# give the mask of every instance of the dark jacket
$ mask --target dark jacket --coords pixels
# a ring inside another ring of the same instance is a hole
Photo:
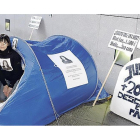
[[[11,83],[8,86],[12,88],[13,88],[13,87],[16,82],[16,81],[20,79],[23,73],[23,71],[21,65],[21,58],[19,54],[14,50],[12,49],[8,49],[8,48],[4,51],[0,51],[0,81],[2,82],[3,86],[7,85],[6,80],[7,80]]]

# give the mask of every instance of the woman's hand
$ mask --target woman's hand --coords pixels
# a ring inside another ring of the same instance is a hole
[[[3,92],[5,95],[6,96],[7,96],[7,92],[9,87],[7,86],[9,85],[5,85],[3,88]]]
[[[11,95],[12,88],[10,87],[7,86],[9,85],[5,85],[3,89],[3,91],[5,95],[5,96],[9,97],[10,93]]]
[[[7,99],[11,93],[12,89],[11,87],[8,87],[7,94]]]

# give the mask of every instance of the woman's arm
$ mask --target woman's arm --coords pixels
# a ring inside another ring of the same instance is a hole
[[[13,73],[10,79],[11,79],[10,82],[9,87],[13,88],[13,87],[17,80],[19,80],[23,72],[21,65],[21,58],[19,54],[15,53],[14,55],[13,62],[13,66],[12,64],[13,68]]]
[[[7,85],[6,81],[5,80],[5,76],[2,70],[1,66],[0,65],[0,80],[3,85],[3,86]]]

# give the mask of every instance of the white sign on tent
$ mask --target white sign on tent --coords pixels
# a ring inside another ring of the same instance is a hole
[[[48,56],[56,65],[62,72],[64,76],[66,83],[67,89],[68,89],[79,86],[86,84],[88,84],[88,80],[86,72],[83,65],[82,64],[78,58],[69,50],[67,51],[55,54],[49,55]]]
[[[13,38],[12,44],[12,48],[15,50],[17,46],[18,40],[17,38]]]
[[[135,59],[126,64],[122,69],[120,73],[114,90],[113,97],[111,103],[110,110],[115,113],[135,123],[140,125],[140,58],[136,58],[138,59]]]

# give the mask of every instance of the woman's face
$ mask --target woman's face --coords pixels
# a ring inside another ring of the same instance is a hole
[[[2,41],[0,43],[0,50],[3,51],[7,49],[8,45],[9,44],[5,41],[6,42]]]

